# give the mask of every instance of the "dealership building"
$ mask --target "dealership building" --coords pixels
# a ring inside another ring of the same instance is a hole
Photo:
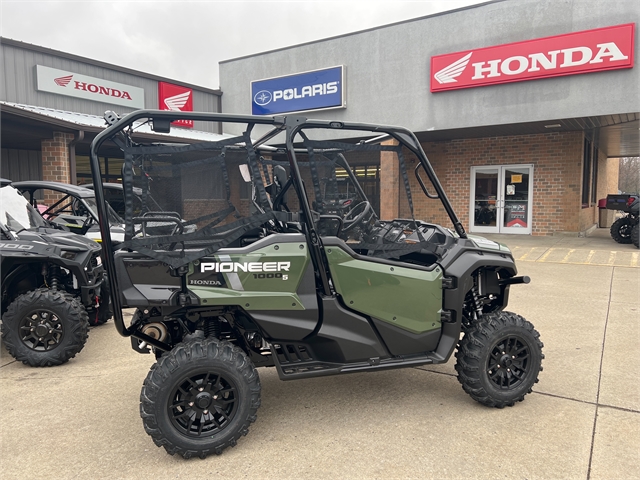
[[[635,0],[605,2],[594,0],[498,0],[470,7],[221,62],[220,89],[205,88],[9,39],[1,39],[2,67],[0,88],[2,176],[13,180],[40,179],[79,183],[89,182],[89,144],[105,125],[103,114],[109,109],[123,115],[139,108],[272,115],[294,114],[314,118],[404,126],[415,132],[464,226],[472,232],[549,235],[561,232],[586,233],[599,222],[598,200],[618,190],[618,157],[640,157],[640,77],[636,63],[637,39],[635,30],[640,16],[640,4]],[[403,184],[394,157],[348,159],[382,219],[409,217]],[[196,122],[172,126],[170,137],[186,142],[220,139],[220,135],[242,133]],[[122,158],[119,148],[107,148],[100,152],[104,181],[119,181]],[[422,220],[450,224],[443,211],[415,195],[415,215]],[[164,139],[142,124],[135,134],[145,141]],[[416,166],[415,159],[406,153],[408,167]],[[411,171],[411,188],[419,189]]]
[[[175,79],[169,79],[18,41],[2,38],[0,42],[2,66],[0,88],[1,130],[1,176],[15,181],[24,180],[46,180],[77,184],[90,183],[89,150],[92,139],[106,127],[105,111],[113,111],[121,116],[141,108],[169,110],[178,109],[220,112],[221,91],[188,84]],[[198,122],[184,122],[173,126],[170,136],[161,136],[154,133],[147,124],[136,129],[135,137],[141,141],[151,141],[169,137],[182,139],[186,142],[220,139],[220,126]],[[103,181],[113,182],[120,181],[123,158],[122,152],[114,145],[109,145],[100,152]]]
[[[404,126],[415,132],[465,227],[473,232],[549,235],[558,232],[586,233],[599,223],[598,200],[617,191],[619,157],[639,156],[640,76],[636,61],[638,41],[634,31],[640,17],[640,3],[633,1],[604,2],[596,0],[508,0],[496,1],[372,29],[221,62],[220,73],[223,112],[245,114],[285,114],[293,111],[310,118]],[[385,157],[363,166],[356,157],[350,161],[375,198],[382,218],[408,217],[410,212],[399,200],[405,193],[393,160]],[[415,206],[416,218],[448,224],[444,211],[434,208],[420,195]],[[412,188],[418,188],[412,175]]]

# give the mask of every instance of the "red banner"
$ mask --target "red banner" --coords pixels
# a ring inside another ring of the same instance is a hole
[[[192,89],[164,82],[159,82],[159,110],[186,111],[193,111],[193,93]],[[180,120],[172,122],[173,125],[189,128],[193,128],[195,123],[191,120]]]
[[[436,56],[431,57],[431,92],[442,91],[521,81],[633,67],[634,57],[634,38],[635,24],[621,25],[496,46]]]

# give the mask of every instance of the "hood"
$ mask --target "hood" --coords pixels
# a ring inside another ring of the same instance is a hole
[[[46,228],[34,228],[36,229],[24,230],[16,235],[20,241],[30,241],[63,248],[66,250],[83,251],[97,251],[101,248],[99,244],[89,238],[69,232]]]

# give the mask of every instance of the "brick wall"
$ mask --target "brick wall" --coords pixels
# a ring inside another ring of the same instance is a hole
[[[71,183],[70,173],[69,144],[74,138],[74,135],[69,133],[54,132],[52,139],[41,140],[42,164],[42,179],[46,181],[54,181],[66,183]],[[51,205],[63,196],[51,191],[46,191],[43,201],[46,205]]]
[[[532,235],[550,235],[557,231],[579,232],[582,225],[580,207],[583,132],[556,132],[543,134],[470,139],[425,143],[423,147],[454,209],[465,228],[469,230],[470,190],[471,166],[530,164],[534,165],[533,180],[533,213]],[[439,201],[427,199],[421,191],[411,170],[409,171],[416,218],[450,227],[450,221]],[[400,207],[399,216],[410,217],[404,188],[399,188]],[[414,170],[416,163],[416,158],[407,152],[407,169]],[[381,187],[381,193],[387,180],[383,175]],[[424,172],[421,177],[427,181]],[[382,205],[387,200],[381,199]]]
[[[402,197],[399,195],[401,178],[399,170],[398,157],[397,153],[386,151],[380,151],[380,175],[381,179],[380,190],[380,217],[383,219],[395,219],[399,210],[399,202]],[[399,145],[396,140],[383,142],[383,145]],[[386,181],[382,181],[383,177]]]

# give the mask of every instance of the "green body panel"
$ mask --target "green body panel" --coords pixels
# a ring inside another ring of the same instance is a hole
[[[263,264],[269,262],[278,264],[284,262],[290,263],[287,270],[273,271],[241,271],[226,273],[218,273],[224,277],[227,287],[217,287],[188,285],[189,289],[200,298],[203,305],[238,305],[247,310],[305,310],[296,292],[301,282],[310,260],[308,249],[305,243],[297,242],[271,245],[245,255],[217,255],[194,262],[187,283],[194,272],[198,272],[203,264],[214,262],[249,264]]]
[[[442,270],[438,267],[430,272],[422,270],[401,267],[355,259],[342,249],[333,246],[325,248],[334,285],[348,307],[416,334],[441,328],[442,290]]]

